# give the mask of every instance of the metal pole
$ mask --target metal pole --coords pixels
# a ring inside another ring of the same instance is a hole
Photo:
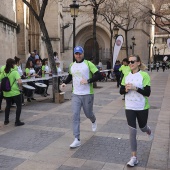
[[[74,57],[74,53],[75,43],[75,25],[76,19],[77,18],[73,17],[73,61],[75,61]]]
[[[134,44],[133,42],[132,49],[132,54],[134,54]]]
[[[149,47],[149,51],[148,64],[148,72],[150,69],[150,45]]]

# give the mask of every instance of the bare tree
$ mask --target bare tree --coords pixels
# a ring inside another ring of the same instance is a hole
[[[114,25],[114,20],[119,11],[119,10],[117,7],[115,10],[115,5],[117,2],[118,1],[107,0],[104,4],[103,8],[100,8],[98,12],[98,14],[103,16],[104,20],[109,24],[110,36],[111,34],[110,39],[110,58],[114,57],[113,56],[113,49],[112,51],[113,43],[113,39],[115,24]],[[111,4],[113,5],[110,5]]]
[[[52,80],[53,78],[53,101],[55,101],[55,93],[58,93],[58,78],[56,77],[57,75],[57,71],[55,61],[53,55],[53,49],[49,35],[43,18],[44,18],[44,16],[47,4],[48,4],[48,0],[44,0],[42,1],[42,5],[41,5],[39,14],[35,11],[32,5],[26,0],[22,0],[28,7],[38,22],[43,35],[43,39],[44,39],[46,45],[47,51],[49,58],[50,65],[52,72],[53,76]]]
[[[144,19],[147,24],[151,24],[154,25],[159,28],[165,32],[169,33],[170,35],[170,4],[169,0],[160,0],[162,1],[156,0],[150,0],[151,5],[152,4],[151,8],[150,6],[147,6],[143,4],[138,0],[138,3],[142,6],[144,7],[145,13],[145,17]]]
[[[98,12],[100,5],[104,3],[106,0],[84,0],[80,1],[82,4],[85,4],[80,6],[91,6],[93,10],[93,51],[94,63],[97,64],[98,64],[99,60],[99,56],[97,56],[97,43],[96,32],[96,28],[97,18]]]
[[[102,14],[103,16],[109,24],[110,25],[111,23],[117,27],[123,30],[125,34],[125,38],[126,52],[127,58],[128,56],[128,32],[134,29],[137,22],[141,21],[143,14],[140,9],[139,7],[139,3],[138,5],[135,0],[117,0],[111,1],[113,0],[108,0],[105,2],[105,6],[103,8],[105,9]]]

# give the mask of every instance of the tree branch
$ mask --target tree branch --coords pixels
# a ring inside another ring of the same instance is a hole
[[[38,22],[39,20],[39,16],[38,15],[33,8],[29,2],[26,1],[28,0],[22,0],[24,4],[25,3],[27,5],[32,12],[32,13],[37,20]]]

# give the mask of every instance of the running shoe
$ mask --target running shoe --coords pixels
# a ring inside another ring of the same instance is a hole
[[[150,131],[146,132],[148,136],[149,140],[153,140],[153,136],[154,136],[152,132],[150,127],[148,125],[149,130]]]
[[[73,149],[80,146],[81,144],[80,139],[79,141],[76,137],[73,142],[70,146],[71,149]]]
[[[93,124],[92,122],[92,131],[95,132],[97,128],[97,125],[96,120]]]
[[[130,160],[127,164],[127,166],[132,167],[133,167],[138,164],[138,161],[136,157],[134,155],[133,158],[132,156]]]

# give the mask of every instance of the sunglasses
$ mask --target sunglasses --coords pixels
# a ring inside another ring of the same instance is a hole
[[[133,64],[137,61],[136,60],[135,60],[128,61],[128,64]]]

